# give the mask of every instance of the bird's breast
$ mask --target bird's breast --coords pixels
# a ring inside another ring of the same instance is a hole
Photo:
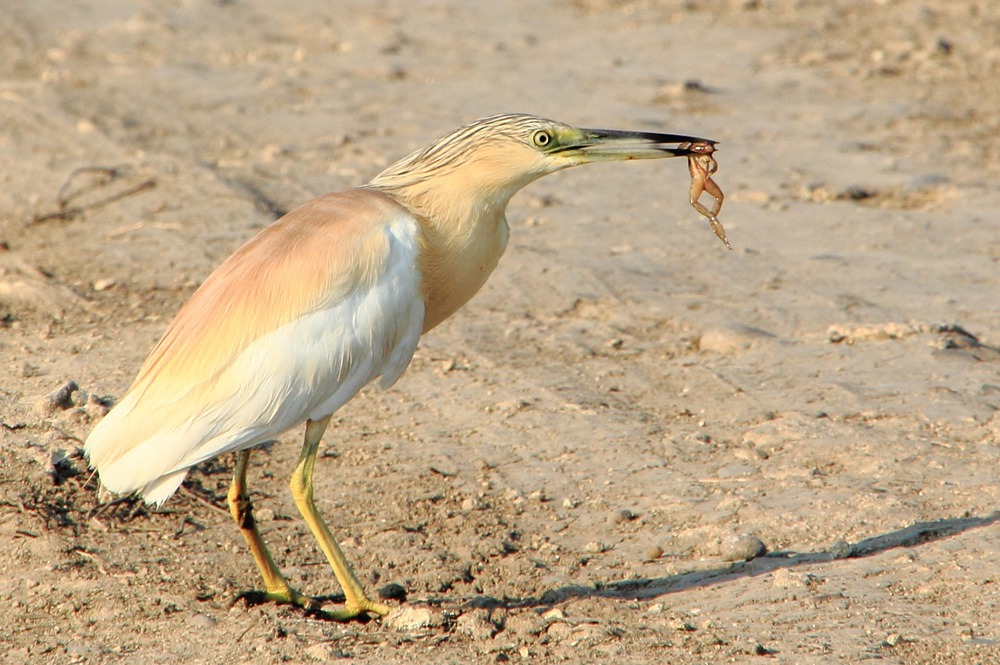
[[[478,292],[496,267],[507,245],[509,230],[504,214],[500,214],[492,219],[478,219],[475,224],[465,225],[455,224],[442,226],[431,223],[422,223],[422,232],[420,268],[422,275],[425,310],[424,332],[428,331],[453,314]]]

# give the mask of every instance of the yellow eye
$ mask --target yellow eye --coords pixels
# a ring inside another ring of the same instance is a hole
[[[538,147],[543,148],[549,145],[552,140],[552,136],[550,132],[546,130],[538,130],[532,135],[531,139],[533,144]]]

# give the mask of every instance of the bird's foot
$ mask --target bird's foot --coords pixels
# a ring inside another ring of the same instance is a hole
[[[363,620],[368,620],[371,613],[379,616],[386,616],[392,608],[386,605],[372,601],[367,598],[357,599],[352,602],[346,602],[344,609],[324,610],[323,605],[329,598],[307,596],[289,587],[285,589],[273,591],[252,590],[239,593],[234,599],[231,606],[241,601],[250,607],[270,602],[281,604],[288,604],[302,609],[306,615],[327,620],[344,622],[356,619]]]
[[[278,604],[289,604],[303,609],[308,612],[321,610],[325,600],[308,596],[288,587],[288,588],[270,591],[250,590],[239,593],[234,599],[231,606],[242,600],[247,606],[251,607],[271,602]]]

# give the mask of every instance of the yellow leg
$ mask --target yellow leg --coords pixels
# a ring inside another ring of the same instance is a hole
[[[241,594],[247,600],[268,601],[292,604],[317,613],[322,603],[291,588],[273,560],[257,528],[253,513],[253,508],[248,496],[246,478],[250,449],[238,452],[233,480],[227,495],[230,512],[238,525],[264,581],[265,590],[262,594],[254,593]]]
[[[391,607],[373,601],[368,598],[360,582],[351,569],[344,554],[316,509],[313,498],[313,473],[320,440],[328,425],[330,416],[318,421],[308,421],[306,425],[305,438],[299,462],[290,482],[293,498],[302,516],[307,523],[327,558],[345,594],[346,600],[344,610],[326,613],[337,620],[348,620],[364,613],[372,613],[384,616],[390,612]]]

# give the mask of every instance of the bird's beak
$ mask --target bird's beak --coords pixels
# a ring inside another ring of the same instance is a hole
[[[572,136],[560,137],[561,147],[554,154],[571,159],[579,164],[602,161],[614,161],[663,158],[696,154],[689,146],[693,143],[706,143],[714,146],[718,141],[696,137],[672,134],[598,129],[577,129]]]

